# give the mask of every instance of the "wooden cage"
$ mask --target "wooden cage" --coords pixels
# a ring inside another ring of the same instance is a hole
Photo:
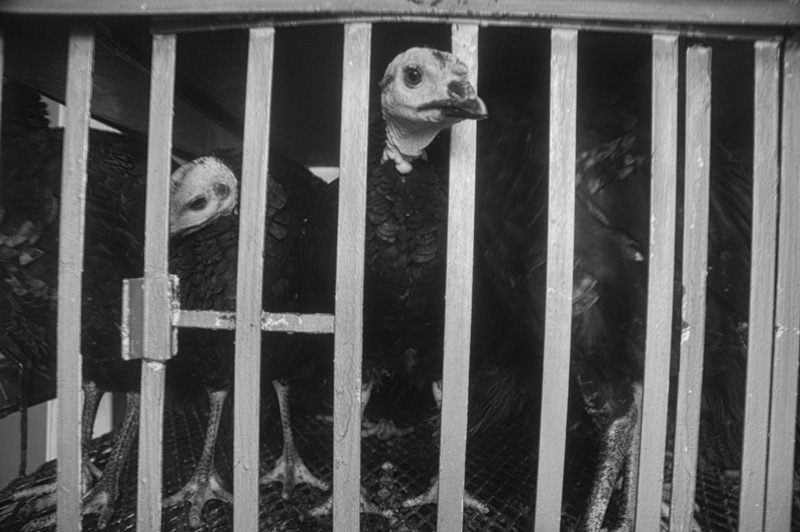
[[[550,45],[550,226],[542,426],[566,427],[569,368],[572,271],[578,39],[587,32],[634,34],[652,42],[652,192],[647,339],[636,527],[640,530],[660,529],[669,386],[669,356],[650,356],[671,351],[671,321],[677,214],[682,208],[688,217],[708,199],[702,183],[709,146],[711,51],[719,43],[736,42],[751,47],[754,62],[746,68],[753,80],[753,227],[749,351],[747,374],[745,436],[739,507],[739,531],[791,529],[796,401],[800,335],[800,85],[800,7],[794,0],[749,1],[543,1],[494,0],[413,2],[360,0],[320,2],[169,0],[146,2],[82,0],[7,0],[1,3],[0,71],[66,103],[66,115],[62,198],[61,233],[58,312],[58,531],[81,530],[80,365],[81,283],[88,122],[91,115],[149,139],[144,281],[128,285],[134,304],[129,342],[142,344],[142,410],[139,445],[137,531],[161,530],[162,427],[165,362],[171,356],[174,330],[184,326],[236,330],[235,394],[250,398],[259,394],[259,359],[244,354],[260,350],[262,330],[335,334],[333,482],[333,531],[359,530],[360,435],[350,422],[360,417],[365,180],[341,179],[336,312],[332,315],[264,314],[259,300],[247,295],[261,292],[262,247],[240,248],[236,315],[177,309],[167,268],[169,175],[173,150],[191,157],[219,145],[244,146],[242,212],[241,239],[263,243],[269,145],[282,125],[292,128],[285,109],[274,109],[273,94],[286,90],[273,83],[277,35],[297,29],[302,40],[318,32],[341,35],[342,49],[311,42],[302,54],[324,57],[331,68],[317,73],[317,85],[341,76],[341,97],[327,94],[318,133],[294,130],[285,136],[309,135],[302,163],[339,165],[342,176],[365,176],[370,81],[373,26],[417,24],[451,31],[452,51],[478,71],[483,34],[487,29],[548,32]],[[460,123],[452,129],[450,156],[450,188],[443,402],[442,407],[438,530],[462,530],[469,367],[462,362],[469,349],[475,197],[476,124]],[[703,343],[682,341],[674,456],[670,530],[690,530],[693,512]],[[236,400],[234,414],[234,530],[259,530],[259,403]],[[239,41],[218,53],[241,52],[221,59],[246,72],[246,91],[236,97],[224,95],[234,82],[209,72],[204,97],[180,89],[183,36],[223,35],[239,31]],[[540,435],[537,497],[531,500],[533,530],[544,531],[560,528],[566,429]],[[682,319],[690,325],[704,321],[705,226],[686,222]],[[686,163],[686,206],[676,204],[680,129],[685,127]],[[341,143],[315,142],[328,132]],[[243,123],[231,117],[230,108],[243,110]]]

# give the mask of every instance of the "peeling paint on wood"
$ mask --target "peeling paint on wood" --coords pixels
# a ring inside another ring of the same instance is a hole
[[[786,466],[794,461],[796,416],[796,396],[798,389],[798,380],[800,344],[800,265],[797,260],[800,255],[800,138],[800,39],[787,40],[784,51],[782,119],[781,196],[778,254],[775,351],[772,374],[770,433],[766,516],[770,516],[770,523],[777,530],[789,530],[792,516],[793,468]]]
[[[58,432],[57,495],[56,520],[60,531],[81,531],[81,471],[82,465],[81,442],[82,360],[80,354],[81,332],[81,308],[89,126],[89,119],[94,61],[94,31],[78,25],[70,33],[66,101],[66,115],[63,154],[61,197],[70,199],[61,203],[57,313],[57,392],[59,400]]]
[[[752,257],[745,411],[741,485],[739,531],[754,532],[765,530],[765,506],[767,450],[773,338],[774,333],[775,273],[777,245],[778,150],[780,51],[778,42],[757,41],[755,45],[755,81],[753,191]]]
[[[164,363],[172,353],[173,333],[170,320],[172,309],[171,293],[173,281],[168,274],[168,210],[175,69],[176,39],[174,35],[155,35],[153,39],[148,150],[146,211],[144,318],[143,358],[146,363],[142,365],[139,452],[139,481],[137,495],[137,532],[159,531],[161,526],[163,416],[165,372]]]
[[[682,335],[680,349],[680,370],[678,382],[670,524],[670,530],[691,532],[694,512],[703,370],[709,213],[711,94],[711,49],[703,46],[691,46],[686,53],[686,114],[684,220],[682,283],[683,287],[682,322],[691,334]]]
[[[648,276],[648,290],[646,347],[641,418],[641,439],[636,519],[636,530],[659,530],[661,515],[665,443],[666,437],[672,326],[675,243],[677,163],[678,69],[678,38],[673,35],[654,35],[652,41],[652,57],[653,61],[651,195],[650,254]]]
[[[259,417],[262,338],[261,331],[262,302],[261,298],[263,282],[264,240],[267,206],[269,138],[275,33],[273,28],[250,29],[245,114],[243,164],[242,176],[241,219],[248,222],[239,224],[239,241],[248,243],[238,249],[235,350],[235,396],[248,400],[234,400],[234,478],[234,532],[258,530],[259,460]]]
[[[363,313],[363,296],[365,233],[369,82],[371,47],[371,24],[349,24],[344,27],[345,37],[344,44],[340,162],[340,193],[338,223],[335,315],[334,396],[333,532],[348,532],[359,530],[360,504],[360,426]]]
[[[314,334],[330,334],[334,332],[334,320],[332,314],[309,314],[275,313],[261,312],[261,330],[277,332],[296,332]],[[232,312],[206,311],[193,311],[176,309],[172,314],[172,325],[178,327],[229,330],[234,330],[236,325],[236,314]]]

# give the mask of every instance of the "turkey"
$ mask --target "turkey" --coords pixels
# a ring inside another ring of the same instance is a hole
[[[122,279],[142,276],[143,261],[142,248],[146,147],[143,142],[128,136],[92,130],[89,139],[84,262],[83,266],[81,346],[84,400],[82,423],[84,514],[98,514],[98,528],[104,528],[113,515],[118,494],[119,476],[133,442],[138,423],[140,363],[122,361],[120,353],[120,334]],[[8,83],[4,89],[2,172],[2,218],[0,222],[0,293],[3,299],[3,317],[0,327],[0,347],[3,355],[16,362],[24,372],[31,370],[49,371],[56,365],[56,300],[58,292],[59,201],[64,130],[48,128],[45,108],[36,93],[24,86]],[[106,391],[125,392],[127,401],[126,415],[116,436],[111,455],[103,472],[92,464],[89,455],[94,420],[101,397]],[[18,513],[22,518],[53,507],[55,500],[55,484],[48,484],[18,491],[8,496],[15,500],[34,499],[21,507]],[[54,524],[55,512],[28,522],[26,529],[33,530]]]
[[[220,152],[185,163],[171,175],[170,224],[170,272],[179,276],[181,308],[189,310],[235,311],[239,219],[238,212],[238,176],[241,168],[240,157]],[[296,311],[299,278],[298,247],[303,225],[325,184],[303,166],[272,152],[269,161],[268,205],[265,238],[263,304],[266,311]],[[214,452],[223,405],[232,385],[234,357],[233,332],[196,329],[180,329],[178,339],[179,353],[175,360],[175,371],[187,374],[201,383],[207,391],[210,403],[209,421],[202,453],[191,480],[164,502],[168,507],[189,502],[189,524],[194,528],[200,526],[203,507],[208,500],[217,499],[233,502],[214,465]],[[288,405],[289,383],[291,377],[308,363],[303,344],[295,335],[273,334],[265,345],[263,372],[271,379],[278,397],[284,440],[283,452],[272,471],[262,477],[261,483],[283,482],[282,497],[286,499],[297,482],[304,482],[325,491],[329,487],[308,470],[293,444]]]
[[[599,459],[587,505],[577,529],[600,531],[617,477],[625,472],[623,501],[635,500],[636,485],[633,476],[638,453],[639,419],[643,373],[647,300],[650,163],[649,139],[630,112],[618,106],[593,115],[585,110],[578,115],[571,365],[570,369],[584,412],[591,418],[599,436]],[[546,111],[534,101],[523,108],[493,106],[493,119],[479,135],[481,149],[476,252],[512,330],[510,335],[526,346],[517,352],[536,363],[516,364],[534,376],[543,355],[547,246],[548,148]],[[741,331],[747,321],[750,253],[750,176],[729,152],[715,145],[711,160],[711,194],[706,351],[702,409],[704,418],[722,428],[721,435],[734,454],[741,443],[743,400],[735,390],[743,390],[746,347]],[[635,507],[624,502],[615,530],[632,526]],[[680,305],[676,307],[673,345],[677,347],[680,334]],[[501,410],[514,402],[502,395],[493,399]],[[510,387],[504,393],[519,393],[519,388]]]
[[[399,379],[413,389],[438,383],[434,391],[441,389],[447,220],[447,180],[427,158],[425,151],[440,131],[466,119],[481,119],[487,116],[486,107],[468,80],[469,72],[465,64],[448,52],[419,47],[406,50],[391,61],[381,82],[381,116],[371,121],[368,142],[362,386],[362,415],[374,387],[387,380]],[[319,312],[333,312],[336,263],[336,236],[339,188],[335,180],[329,187],[316,215],[310,219],[303,263],[304,273],[305,305]],[[374,424],[364,420],[363,437],[375,434],[382,438],[405,434],[409,429],[399,429],[386,422]],[[331,509],[329,500],[314,512],[320,514]],[[363,497],[362,508],[375,511]]]

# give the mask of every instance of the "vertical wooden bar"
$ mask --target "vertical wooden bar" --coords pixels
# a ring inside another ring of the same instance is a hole
[[[534,530],[560,530],[568,398],[571,327],[574,249],[576,127],[577,77],[577,52],[578,34],[576,30],[552,29],[551,34],[551,68],[549,170],[549,207],[547,281],[543,373],[547,378],[543,379],[541,426],[550,428],[540,433]]]
[[[680,348],[680,370],[678,378],[678,388],[670,522],[670,530],[691,532],[693,521],[703,374],[709,209],[711,99],[711,49],[703,46],[691,46],[686,53],[686,106],[685,175],[682,277],[683,296],[682,305],[682,330]]]
[[[796,401],[798,382],[800,342],[800,266],[797,261],[800,256],[800,159],[800,39],[787,40],[784,50],[782,120],[781,193],[776,304],[775,352],[773,360],[768,475],[766,510],[770,527],[776,530],[789,530],[792,516],[793,470],[796,422]]]
[[[642,405],[639,421],[641,425],[641,449],[638,481],[636,523],[636,530],[658,530],[660,526],[669,384],[672,326],[676,210],[677,158],[678,70],[678,37],[673,35],[654,35],[652,42],[652,143],[651,180],[651,212],[646,345],[646,359],[643,384]]]
[[[4,74],[5,48],[4,34],[1,27],[0,30],[0,124],[2,124],[2,113],[3,91],[3,84],[2,82]],[[0,175],[0,186],[2,186],[2,175]],[[0,137],[0,145],[2,145],[2,137]]]
[[[58,484],[56,516],[58,531],[81,531],[81,418],[82,396],[81,321],[82,283],[89,128],[95,43],[93,28],[73,27],[70,34],[66,94],[66,118],[63,149],[59,254],[59,276],[57,310],[57,394],[59,399],[57,480]]]
[[[467,416],[472,295],[475,199],[476,143],[477,124],[473,119],[453,125],[451,139],[447,248],[447,268],[442,401],[437,531],[462,532],[463,498],[465,477]],[[470,71],[470,82],[477,87],[478,25],[454,24],[452,28],[452,52],[467,65]]]
[[[154,35],[153,40],[149,122],[147,193],[146,202],[144,284],[143,356],[141,384],[142,395],[140,419],[137,532],[150,532],[160,530],[161,525],[163,416],[166,361],[171,355],[170,281],[168,275],[168,230],[173,108],[176,44],[176,35]]]
[[[264,239],[267,205],[268,165],[272,77],[274,50],[274,28],[253,28],[250,32],[245,114],[241,201],[240,206],[239,242],[248,244],[240,246],[237,272],[235,394],[240,400],[234,400],[234,530],[238,532],[258,530],[259,460],[259,413],[261,349],[261,327]]]
[[[767,442],[768,438],[774,318],[778,179],[779,76],[780,72],[779,43],[772,41],[757,41],[755,45],[755,78],[752,258],[745,412],[741,486],[739,530],[749,532],[764,530],[764,508],[766,488]]]
[[[368,116],[371,23],[345,24],[343,71],[341,140],[340,151],[340,173],[335,318],[334,410],[333,517],[333,532],[348,532],[359,530],[360,502],[360,477],[361,377],[363,313],[364,248],[365,236]]]

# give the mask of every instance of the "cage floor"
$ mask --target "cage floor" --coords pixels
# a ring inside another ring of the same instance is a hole
[[[388,441],[371,438],[362,440],[362,481],[368,495],[382,510],[393,510],[393,519],[362,513],[362,531],[434,531],[436,524],[436,509],[434,505],[403,509],[402,500],[425,491],[437,467],[438,452],[430,425],[420,424],[411,434]],[[464,529],[471,531],[531,531],[531,511],[535,488],[535,462],[530,443],[506,432],[494,432],[469,440],[466,485],[470,493],[488,505],[491,510],[486,515],[467,509],[464,518]],[[206,418],[205,405],[192,403],[168,408],[165,418],[164,443],[164,492],[173,494],[190,477],[201,450]],[[261,530],[273,532],[311,532],[332,530],[331,518],[310,518],[308,511],[325,500],[328,494],[305,485],[297,486],[290,501],[281,500],[279,484],[261,487],[259,505]],[[737,522],[738,481],[701,461],[697,489],[698,521],[705,532],[735,530]],[[584,506],[594,465],[584,457],[594,455],[585,437],[570,437],[567,450],[566,488],[561,530],[572,531]],[[332,477],[332,432],[330,424],[313,416],[295,419],[295,435],[299,450],[312,472],[329,482]],[[122,473],[121,491],[116,514],[105,530],[111,532],[135,530],[136,467],[128,465]],[[206,506],[200,531],[227,531],[232,529],[232,506],[213,500]],[[220,433],[228,437],[218,442],[216,460],[221,476],[231,486],[231,431],[223,427]],[[21,530],[25,523],[16,514],[17,505],[0,496],[0,529],[9,532]],[[261,464],[262,473],[270,468],[280,452],[279,434],[273,430],[265,430]],[[17,479],[6,492],[55,479],[55,462],[49,462],[31,475]],[[189,530],[184,508],[171,508],[163,512],[163,531],[180,532]],[[111,438],[107,436],[96,440],[93,455],[99,464],[104,464],[110,452]],[[84,531],[96,530],[96,516],[85,516]],[[792,530],[800,530],[799,511],[794,511]],[[608,515],[614,515],[613,503]]]

